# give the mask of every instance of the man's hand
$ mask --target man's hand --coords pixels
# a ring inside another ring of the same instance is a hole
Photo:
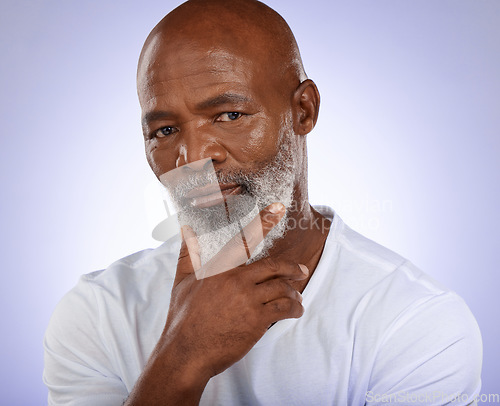
[[[220,373],[239,360],[252,348],[274,322],[288,318],[299,318],[303,313],[302,296],[285,281],[307,279],[308,272],[305,266],[290,262],[268,258],[199,280],[195,277],[195,267],[201,268],[196,237],[190,228],[184,227],[181,249],[165,328],[149,362],[129,400],[129,405],[147,401],[147,405],[164,403],[168,398],[174,403],[182,400],[183,404],[197,404],[209,379]],[[284,206],[275,203],[260,212],[260,221],[253,221],[243,230],[250,253],[284,215]],[[231,240],[218,255],[230,255],[226,247],[242,247]],[[152,398],[151,390],[157,394]]]
[[[163,335],[170,337],[178,337],[185,363],[196,365],[200,372],[210,377],[220,373],[243,357],[256,343],[274,322],[287,318],[298,318],[303,314],[302,299],[300,293],[293,289],[285,280],[301,280],[307,277],[297,263],[274,260],[267,258],[246,266],[240,266],[225,272],[200,280],[195,277],[193,268],[200,265],[199,252],[195,235],[189,227],[184,227],[183,238],[166,326]],[[251,253],[260,241],[255,235],[265,236],[280,220],[284,213],[284,207],[278,203],[279,212],[273,213],[266,208],[260,214],[260,221],[251,222],[244,230],[246,242]],[[238,234],[216,255],[222,259],[210,262],[217,263],[221,262],[228,263],[246,252]]]

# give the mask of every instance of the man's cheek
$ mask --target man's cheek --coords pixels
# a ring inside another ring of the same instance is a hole
[[[159,144],[153,141],[153,142],[146,144],[146,155],[147,161],[153,172],[160,180],[160,176],[174,169],[176,164],[175,159],[170,152],[165,145]]]

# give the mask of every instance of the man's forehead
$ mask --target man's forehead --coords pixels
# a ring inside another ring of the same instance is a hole
[[[258,82],[264,81],[264,76],[261,71],[262,66],[252,59],[219,45],[210,47],[192,43],[182,44],[177,43],[170,45],[163,44],[159,40],[155,40],[152,44],[151,50],[147,50],[143,56],[142,63],[138,71],[138,91],[142,106],[156,104],[154,98],[161,97],[165,102],[169,97],[173,98],[182,93],[184,95],[200,93],[221,94],[227,92],[239,93],[258,92]]]
[[[146,82],[175,79],[179,77],[206,73],[211,74],[227,73],[236,70],[249,70],[252,63],[255,59],[251,54],[243,49],[235,50],[219,42],[197,42],[190,39],[183,39],[176,41],[166,40],[159,35],[150,42],[144,51],[138,68],[138,80]]]

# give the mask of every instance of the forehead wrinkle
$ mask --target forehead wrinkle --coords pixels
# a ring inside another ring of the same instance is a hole
[[[178,81],[181,83],[199,77],[203,83],[202,87],[227,83],[232,81],[236,83],[238,80],[225,77],[234,76],[239,73],[243,77],[248,77],[251,71],[250,62],[239,56],[225,50],[219,48],[206,51],[183,52],[182,47],[176,54],[176,58],[162,58],[154,53],[150,53],[143,61],[142,67],[140,67],[137,85],[138,91],[147,90],[152,87],[158,85],[168,86],[168,82]]]
[[[254,102],[255,100],[248,96],[248,90],[240,85],[238,82],[228,80],[226,81],[218,81],[211,83],[204,82],[199,86],[192,89],[190,93],[197,94],[197,90],[203,89],[207,89],[208,92],[215,95],[211,99],[226,97],[226,101],[241,102]],[[148,92],[150,96],[147,99],[141,98],[141,101],[145,104],[149,104],[152,100],[168,99],[168,94],[173,92],[168,87],[168,81],[162,81],[160,82],[150,84],[143,87],[144,93]],[[210,90],[211,87],[214,90]]]
[[[217,69],[213,69],[207,70],[200,69],[200,72],[186,73],[182,74],[179,76],[170,77],[159,79],[154,78],[160,75],[148,75],[145,79],[140,81],[140,87],[147,89],[158,85],[167,86],[169,82],[180,81],[187,79],[201,76],[205,75],[220,76],[230,74],[232,74],[236,71],[233,69]],[[218,84],[232,83],[236,81],[226,80],[220,80],[212,83],[205,81],[203,86],[208,86]]]

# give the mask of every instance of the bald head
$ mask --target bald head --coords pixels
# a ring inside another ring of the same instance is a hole
[[[181,52],[195,48],[217,50],[225,50],[232,53],[258,62],[260,74],[268,75],[274,83],[293,89],[306,78],[299,50],[293,34],[285,20],[271,8],[256,0],[189,0],[178,7],[164,17],[152,31],[146,40],[139,60],[138,73],[138,84],[139,88],[151,79],[150,67],[159,62],[157,59],[168,55],[161,51],[166,47],[170,47],[170,52]]]

